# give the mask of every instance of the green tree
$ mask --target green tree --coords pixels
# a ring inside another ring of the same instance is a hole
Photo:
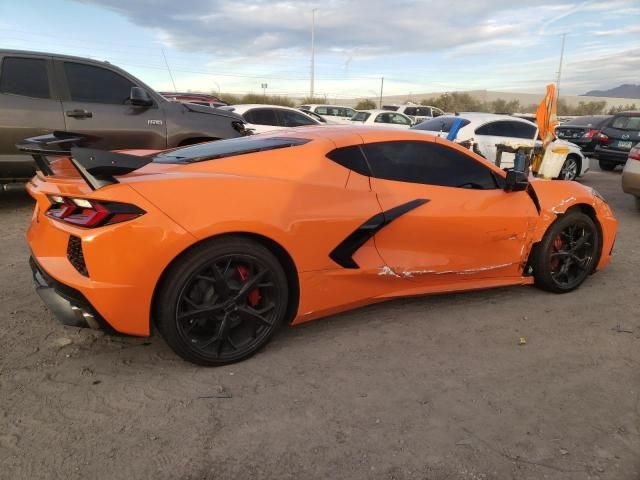
[[[365,99],[358,101],[358,102],[355,107],[356,110],[367,110],[376,109],[377,105],[373,100],[369,99]]]

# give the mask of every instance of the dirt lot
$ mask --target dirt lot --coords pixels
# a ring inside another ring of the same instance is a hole
[[[31,202],[24,193],[0,196],[0,323],[0,479],[254,479],[542,479],[639,479],[640,475],[640,315],[638,276],[640,269],[640,217],[631,198],[620,191],[620,173],[590,172],[584,182],[597,188],[611,203],[621,223],[614,262],[571,295],[557,296],[526,287],[395,301],[283,331],[266,349],[247,362],[215,369],[197,368],[178,359],[160,339],[112,338],[93,331],[62,327],[52,319],[33,290],[23,233],[31,215]],[[526,337],[526,346],[518,346],[518,337]]]

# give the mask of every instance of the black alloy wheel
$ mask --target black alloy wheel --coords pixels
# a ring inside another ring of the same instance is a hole
[[[183,358],[194,363],[210,366],[232,363],[249,357],[267,343],[282,323],[286,313],[288,296],[286,276],[278,261],[270,251],[258,243],[239,237],[226,237],[204,245],[189,253],[172,266],[161,288],[157,310],[157,323],[162,334],[173,350]]]
[[[581,212],[573,211],[564,215],[554,222],[549,228],[541,242],[534,261],[534,274],[536,285],[546,290],[558,293],[563,293],[571,291],[580,286],[594,269],[599,255],[601,241],[599,232],[593,220],[587,215]]]

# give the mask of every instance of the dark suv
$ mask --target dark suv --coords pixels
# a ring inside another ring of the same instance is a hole
[[[612,170],[618,165],[625,165],[631,148],[640,142],[640,112],[623,112],[613,116],[609,121],[605,123],[597,137],[597,144],[595,148],[594,155],[599,161],[599,165],[602,170]]]
[[[169,101],[136,78],[112,64],[83,58],[35,52],[0,50],[0,182],[23,180],[33,176],[35,168],[32,158],[17,151],[14,145],[26,138],[58,131],[74,132],[90,139],[90,146],[105,149],[163,149],[211,140],[237,137],[246,134],[242,117],[234,113],[203,106]]]

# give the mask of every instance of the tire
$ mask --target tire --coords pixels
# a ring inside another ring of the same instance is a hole
[[[640,211],[640,197],[635,197],[635,205],[637,210]]]
[[[615,168],[617,164],[614,162],[612,162],[604,160],[599,160],[599,166],[601,170],[606,171],[613,171]]]
[[[179,356],[188,361],[202,366],[217,366],[241,361],[253,355],[270,340],[282,324],[286,313],[289,296],[287,280],[282,267],[276,258],[268,249],[256,242],[239,236],[230,236],[209,241],[188,252],[169,267],[156,295],[155,314],[156,325],[167,343]]]
[[[556,220],[548,229],[539,245],[533,263],[535,284],[540,288],[555,293],[567,293],[579,287],[595,268],[600,249],[601,241],[599,232],[593,220],[582,212],[575,211],[567,213]]]
[[[572,181],[576,179],[579,175],[581,170],[580,160],[574,155],[569,155],[565,161],[562,167],[560,172],[559,179],[568,181]]]

